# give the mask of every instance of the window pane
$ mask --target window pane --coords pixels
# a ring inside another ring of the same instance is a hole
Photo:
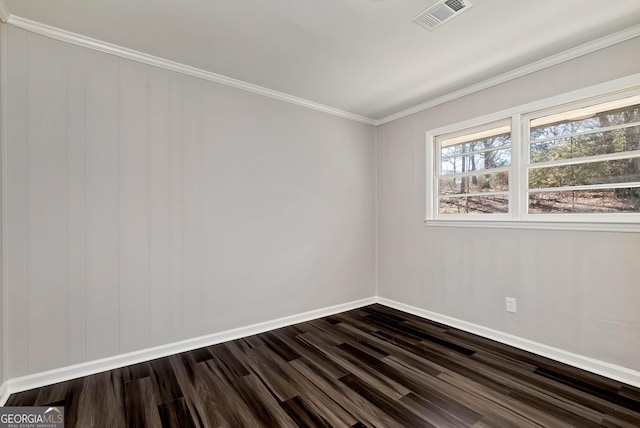
[[[549,115],[550,120],[559,119],[549,123],[543,118],[534,119],[531,125],[530,136],[532,140],[543,139],[575,133],[598,129],[606,127],[630,123],[640,122],[640,104],[635,104],[603,111],[598,111],[597,106],[592,108],[580,109],[562,114]],[[542,123],[537,126],[536,123]]]
[[[489,195],[487,196],[476,196],[448,198],[443,198],[439,200],[439,214],[479,214],[502,213],[508,213],[508,195]]]
[[[511,133],[506,133],[504,134],[498,135],[487,138],[479,139],[464,143],[451,145],[452,144],[447,144],[447,140],[443,140],[441,154],[442,157],[459,155],[463,153],[487,149],[503,147],[511,144]]]
[[[511,161],[511,148],[503,149],[463,156],[444,159],[441,162],[441,175],[445,175],[459,173],[484,170],[509,166]]]
[[[444,178],[439,180],[439,195],[450,194],[476,193],[485,192],[508,191],[509,186],[508,179],[508,172],[505,171],[496,173],[470,176],[453,178]]]
[[[640,150],[640,125],[626,128],[577,136],[560,138],[554,140],[535,143],[531,144],[530,149],[530,153],[531,163],[542,162],[612,153],[616,153],[636,150]]]
[[[533,168],[529,170],[529,188],[531,189],[570,186],[636,182],[640,181],[640,157],[635,158],[567,165],[539,168]]]
[[[529,193],[529,213],[533,214],[554,213],[619,213],[640,212],[640,188],[623,188],[619,189],[587,190],[560,192]]]

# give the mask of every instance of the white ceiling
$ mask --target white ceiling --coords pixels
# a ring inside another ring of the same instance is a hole
[[[378,119],[574,47],[640,24],[640,0],[472,0],[475,6],[431,33],[413,23],[412,18],[436,0],[71,0],[5,0],[10,14],[236,79],[366,117]]]

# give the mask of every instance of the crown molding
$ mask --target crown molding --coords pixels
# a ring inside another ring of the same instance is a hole
[[[9,14],[7,22],[12,25],[37,34],[131,60],[198,78],[286,102],[351,120],[375,126],[376,121],[370,118],[345,111],[260,86],[172,61],[109,43],[64,30],[34,21]]]
[[[376,127],[411,115],[442,104],[524,76],[585,55],[631,39],[640,36],[640,24],[606,36],[559,53],[507,72],[442,96],[427,101],[393,114],[387,116],[376,121]]]
[[[4,23],[5,23],[10,19],[11,15],[4,1],[5,0],[0,0],[0,21]]]
[[[379,126],[454,100],[527,75],[634,38],[640,36],[640,24],[581,45],[477,83],[429,100],[380,119],[375,119],[356,114],[246,82],[179,63],[71,32],[10,14],[4,0],[0,0],[0,20],[31,32],[84,47],[176,72],[257,94],[369,125]]]

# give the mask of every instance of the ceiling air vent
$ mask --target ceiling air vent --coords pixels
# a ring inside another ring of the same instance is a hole
[[[449,20],[471,8],[474,5],[468,0],[440,0],[416,16],[413,21],[419,25],[431,31],[437,28]]]

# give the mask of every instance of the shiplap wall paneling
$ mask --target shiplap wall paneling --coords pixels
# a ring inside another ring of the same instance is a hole
[[[172,224],[171,211],[172,171],[171,156],[172,129],[171,112],[172,108],[171,95],[171,73],[149,67],[149,146],[149,288],[149,345],[154,346],[171,341],[172,319]]]
[[[377,127],[378,165],[378,284],[380,296],[598,360],[635,370],[640,369],[640,291],[635,260],[640,260],[640,233],[604,231],[500,229],[448,227],[424,227],[425,199],[432,196],[426,189],[425,131],[574,91],[581,91],[590,86],[633,76],[640,72],[640,62],[627,60],[640,49],[640,37],[618,44],[429,109]],[[518,312],[514,314],[505,312],[506,296],[516,298]]]
[[[580,328],[575,331],[585,350],[589,350],[593,331],[605,331],[607,336],[602,341],[604,345],[600,350],[602,357],[605,361],[616,361],[621,356],[629,356],[636,364],[630,367],[640,371],[640,306],[640,290],[638,278],[638,260],[640,260],[640,233],[629,234],[619,241],[615,235],[608,239],[600,239],[595,246],[582,237],[577,257],[591,253],[597,256],[589,260],[589,269],[583,267],[579,272],[580,281],[584,284],[592,284],[601,285],[580,289],[580,301],[573,296],[571,300],[583,305],[584,309],[581,313]],[[580,261],[576,260],[574,265],[579,265]],[[612,257],[604,257],[604,255],[615,255]]]
[[[7,99],[11,101],[11,105],[5,110],[6,139],[4,143],[6,159],[4,163],[6,168],[5,199],[6,230],[4,256],[6,273],[5,274],[6,321],[7,343],[11,343],[11,348],[7,355],[7,376],[19,376],[27,373],[28,343],[27,329],[28,319],[27,210],[27,45],[27,33],[8,25],[7,30],[7,59],[6,70],[8,83],[4,85]]]
[[[66,340],[61,340],[60,335],[66,336],[66,317],[67,249],[66,245],[67,215],[67,180],[66,85],[67,79],[65,46],[49,38],[28,34],[27,105],[27,262],[29,267],[28,288],[28,365],[30,370],[41,371],[65,365],[67,361]]]
[[[176,341],[185,337],[184,324],[183,296],[184,280],[184,263],[183,242],[184,238],[182,225],[184,217],[183,203],[184,197],[184,174],[183,141],[182,137],[183,129],[183,86],[181,77],[172,74],[170,90],[170,110],[169,114],[170,132],[171,192],[170,196],[171,238],[171,309],[170,313],[171,325],[171,340]]]
[[[76,364],[86,361],[86,316],[85,307],[86,291],[85,246],[85,134],[85,50],[75,45],[67,45],[67,101],[66,105],[67,113],[67,239],[67,316],[68,364]]]
[[[4,287],[0,285],[0,381],[0,385],[4,384],[5,378],[5,304]],[[4,73],[5,58],[4,54],[6,46],[6,26],[0,23],[0,101],[3,105],[4,95],[3,83],[5,78]],[[4,225],[4,208],[5,204],[4,197],[4,173],[6,168],[4,167],[5,153],[0,149],[0,180],[0,208],[0,225]],[[4,256],[4,227],[0,226],[0,257]],[[4,258],[0,259],[0,278],[4,278]],[[4,105],[0,106],[0,124],[4,119],[5,114]],[[2,134],[4,126],[2,125],[0,131],[0,143],[4,137]]]
[[[204,195],[202,189],[202,129],[203,123],[202,103],[203,89],[201,83],[192,78],[185,77],[183,81],[183,125],[182,129],[183,171],[184,180],[183,187],[183,252],[184,274],[183,294],[184,314],[184,332],[189,336],[195,336],[202,333],[206,327],[202,323],[203,300],[202,295],[203,280],[202,265],[204,247],[203,240],[202,198]]]
[[[373,282],[373,127],[44,37],[8,26],[7,112],[6,167],[5,309],[8,350],[7,373],[11,378],[232,329],[370,296]]]
[[[202,277],[205,281],[202,285],[201,292],[202,306],[201,321],[211,329],[222,329],[226,327],[220,324],[220,318],[216,315],[224,311],[223,304],[237,308],[234,300],[226,290],[233,288],[219,276],[219,268],[227,264],[225,253],[229,253],[230,247],[219,232],[226,227],[219,216],[230,205],[230,201],[218,192],[221,186],[232,186],[233,181],[221,181],[218,175],[221,170],[228,169],[230,165],[222,169],[220,164],[220,149],[224,147],[235,146],[234,140],[220,138],[221,122],[233,114],[231,108],[225,112],[219,108],[225,97],[207,88],[201,92],[200,105],[201,111],[207,112],[207,116],[200,119],[200,138],[202,142],[199,146],[199,161],[201,193],[199,211],[202,218],[202,235],[200,260]],[[217,278],[215,282],[206,281],[211,278]],[[249,262],[245,269],[250,269]],[[248,298],[245,302],[249,303]]]
[[[120,177],[119,128],[119,60],[115,57],[87,50],[86,55],[85,177],[86,271],[87,282],[86,287],[86,347],[88,359],[95,359],[119,353],[120,297],[120,208],[119,181]]]
[[[119,288],[120,306],[120,352],[128,352],[149,346],[149,285],[150,263],[149,255],[150,245],[150,208],[149,203],[150,185],[149,150],[149,91],[148,66],[121,58],[119,62],[119,152],[120,240],[119,254],[120,274]]]

